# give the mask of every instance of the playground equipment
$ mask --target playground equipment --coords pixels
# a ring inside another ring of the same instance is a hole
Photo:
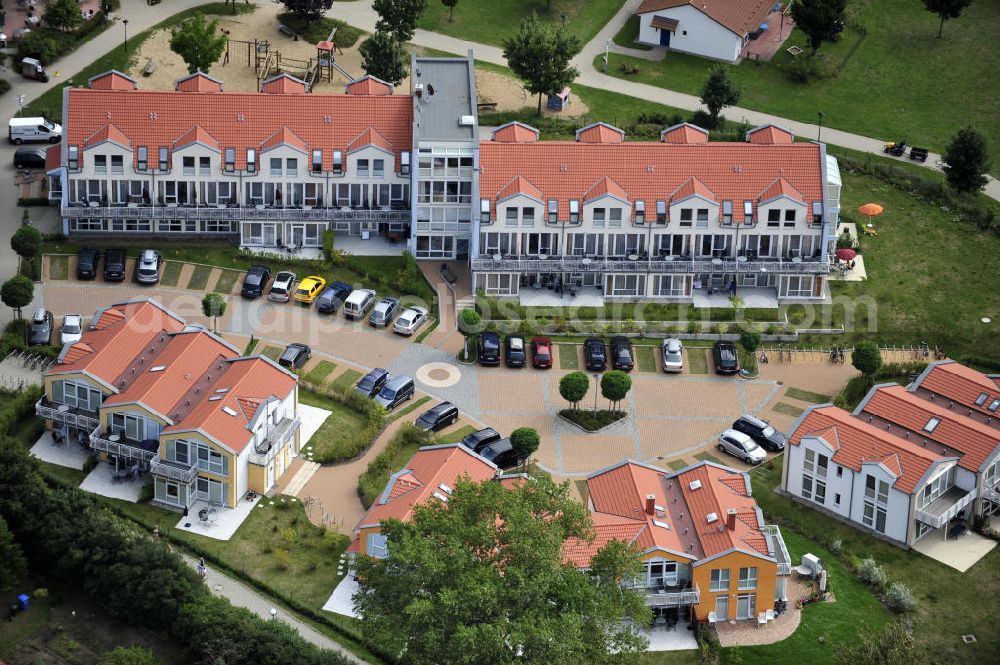
[[[272,76],[285,72],[289,73],[304,81],[308,91],[312,91],[317,82],[331,82],[335,71],[349,83],[356,78],[335,62],[335,54],[344,54],[333,39],[336,28],[326,40],[319,42],[316,46],[316,57],[303,60],[284,56],[267,40],[244,41],[228,39],[223,66],[235,61],[254,67],[259,89],[261,83]]]

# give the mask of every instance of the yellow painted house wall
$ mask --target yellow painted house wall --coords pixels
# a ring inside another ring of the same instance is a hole
[[[359,554],[363,555],[367,555],[367,535],[380,533],[380,526],[376,526],[361,528],[359,534]]]
[[[199,469],[198,476],[217,480],[228,485],[226,502],[228,506],[235,506],[237,502],[236,491],[238,475],[240,471],[237,467],[237,455],[221,447],[217,444],[196,432],[176,432],[178,433],[161,434],[158,454],[161,459],[166,460],[166,445],[169,440],[182,440],[201,443],[209,447],[214,451],[220,454],[228,460],[229,476],[223,476]]]
[[[748,590],[739,591],[739,568],[744,567],[757,567],[756,608],[757,613],[774,607],[777,563],[741,552],[731,552],[713,560],[695,565],[692,569],[692,587],[697,586],[700,590],[700,603],[694,606],[696,618],[700,621],[707,621],[709,613],[715,610],[717,596],[729,595],[729,618],[736,617],[737,596],[752,593]],[[711,572],[716,569],[729,569],[729,590],[716,592],[711,591]]]
[[[248,474],[248,489],[252,490],[260,495],[264,495],[267,489],[265,486],[266,478],[266,468],[256,464],[247,464]]]
[[[136,403],[130,403],[126,404],[118,404],[110,406],[102,406],[99,413],[99,417],[101,422],[103,431],[110,431],[111,421],[111,415],[115,413],[138,413],[148,419],[158,422],[162,428],[168,427],[168,423],[164,418]]]
[[[104,386],[94,381],[83,373],[76,372],[56,375],[47,375],[43,376],[43,388],[46,399],[52,401],[53,392],[52,385],[55,381],[62,381],[67,380],[84,382],[102,393],[103,399],[107,399],[112,393]],[[53,425],[53,420],[46,419],[44,422],[47,429],[52,429]]]

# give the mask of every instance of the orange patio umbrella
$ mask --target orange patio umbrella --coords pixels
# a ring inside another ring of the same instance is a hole
[[[859,212],[863,215],[869,218],[869,224],[872,218],[881,214],[884,210],[882,206],[874,203],[868,203],[863,205],[859,208]]]

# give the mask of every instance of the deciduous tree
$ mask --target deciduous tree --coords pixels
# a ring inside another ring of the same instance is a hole
[[[0,519],[0,561],[4,561],[0,568],[0,589],[8,590],[16,583],[20,582],[26,573],[27,563],[24,555],[19,545],[15,542],[6,522],[1,516]]]
[[[589,389],[590,382],[588,377],[584,372],[576,371],[565,375],[560,379],[559,386],[560,395],[573,405],[574,410],[578,408],[578,404],[586,395]]]
[[[396,85],[406,78],[407,73],[406,60],[406,52],[401,43],[391,34],[387,32],[378,31],[360,45],[359,50],[362,57],[362,68],[370,75]]]
[[[627,373],[620,370],[611,370],[602,375],[600,384],[601,388],[602,396],[609,400],[613,409],[626,397],[631,387],[631,378]]]
[[[825,41],[831,41],[837,33],[837,22],[842,21],[846,5],[846,0],[796,0],[792,5],[791,14],[796,26],[806,34],[813,54],[817,52],[821,44]]]
[[[417,22],[427,6],[427,0],[375,0],[372,7],[380,17],[376,24],[376,31],[391,33],[399,43],[409,42],[413,37]]]
[[[761,333],[759,331],[749,328],[742,331],[740,335],[740,342],[746,351],[752,354],[758,349],[762,339]]]
[[[13,309],[15,313],[15,319],[21,319],[21,310],[31,304],[33,297],[34,284],[29,277],[22,275],[17,275],[7,280],[0,288],[0,298],[4,304]]]
[[[187,65],[189,73],[194,73],[198,71],[207,71],[222,55],[226,48],[227,36],[218,32],[218,20],[208,21],[203,14],[197,13],[188,21],[175,28],[170,41],[170,48],[182,58]]]
[[[858,343],[852,352],[851,359],[852,365],[858,370],[867,378],[869,385],[873,382],[873,378],[875,374],[882,366],[883,362],[880,351],[877,345],[871,341],[865,340]]]
[[[971,0],[923,0],[923,4],[928,11],[939,16],[940,20],[938,38],[942,38],[944,22],[949,19],[953,19],[957,18],[961,15],[965,8],[971,4]]]
[[[539,96],[537,112],[541,116],[542,95],[557,93],[574,80],[580,72],[569,64],[582,48],[579,38],[573,35],[567,35],[540,21],[537,14],[533,13],[522,21],[518,31],[514,36],[503,40],[504,55],[510,68],[528,91]]]
[[[458,2],[458,0],[441,0],[443,5],[449,8],[450,12],[449,13],[449,22],[453,22],[454,9]]]
[[[474,309],[468,308],[462,310],[459,316],[459,332],[465,337],[465,345],[463,358],[468,359],[469,342],[480,332],[480,327],[482,319],[481,315]]]
[[[640,564],[635,551],[623,555],[621,543],[605,545],[593,559],[601,570],[598,577],[563,562],[564,542],[589,538],[592,530],[585,506],[569,498],[567,486],[542,478],[508,489],[496,482],[474,483],[459,480],[447,502],[424,502],[415,508],[410,521],[384,520],[380,531],[387,541],[387,557],[380,559],[361,557],[356,564],[361,587],[353,600],[362,620],[362,631],[369,640],[410,664],[463,663],[544,663],[548,665],[593,664],[631,662],[646,642],[623,618],[642,626],[650,618],[641,596],[624,590],[616,581],[636,575]]]
[[[61,31],[68,32],[79,26],[83,21],[81,10],[77,0],[49,0],[42,16],[42,20],[46,25]]]
[[[729,76],[729,68],[719,63],[713,66],[701,92],[701,101],[706,107],[712,117],[713,125],[717,124],[719,115],[723,108],[734,105],[739,101],[741,92],[738,86]]]
[[[202,309],[204,316],[213,318],[213,332],[217,332],[217,321],[218,317],[224,316],[227,308],[227,302],[223,296],[216,292],[212,292],[205,295],[201,301]]]
[[[540,445],[540,435],[535,429],[528,427],[522,427],[513,431],[510,436],[510,440],[514,450],[517,451],[519,459],[526,461],[537,451]]]
[[[333,0],[281,0],[281,3],[293,14],[298,18],[305,20],[317,20],[321,18],[324,13],[332,7]],[[235,11],[235,0],[234,1],[234,13]]]
[[[970,193],[982,190],[988,182],[986,175],[991,168],[989,152],[985,136],[973,127],[968,126],[958,131],[946,148],[942,158],[945,163],[942,167],[950,186],[959,193]]]
[[[39,230],[33,226],[27,225],[21,225],[12,236],[10,241],[10,245],[14,252],[24,259],[30,261],[37,259],[41,254],[43,238]]]

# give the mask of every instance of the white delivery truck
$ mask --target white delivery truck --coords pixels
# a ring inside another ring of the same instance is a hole
[[[9,120],[9,142],[20,145],[24,142],[39,142],[58,143],[62,138],[62,127],[47,120],[43,117],[16,117]]]

